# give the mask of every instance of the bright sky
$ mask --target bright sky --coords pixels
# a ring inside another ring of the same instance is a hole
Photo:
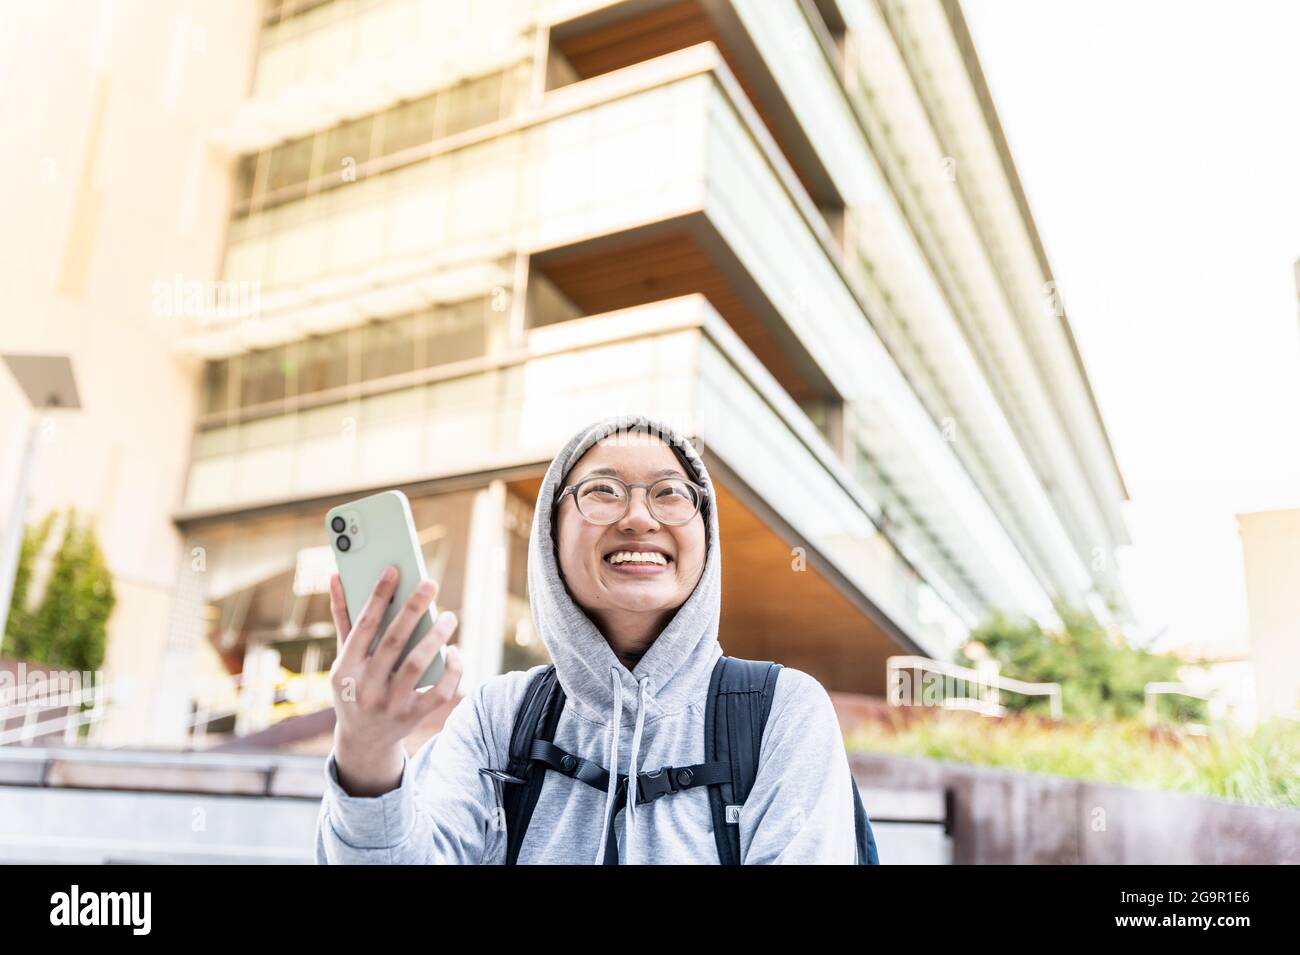
[[[1300,256],[1300,2],[1205,3],[1182,0],[961,0],[968,24],[1132,498],[1126,514],[1136,543],[1120,560],[1139,617],[1138,637],[1160,634],[1158,648],[1176,644],[1244,644],[1247,621],[1237,513],[1300,506],[1300,321],[1293,264]]]

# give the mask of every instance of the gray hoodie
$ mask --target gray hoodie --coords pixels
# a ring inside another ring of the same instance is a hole
[[[694,787],[639,805],[633,799],[611,819],[617,775],[704,762],[704,714],[710,675],[720,655],[721,559],[715,491],[701,458],[686,440],[658,420],[625,415],[596,423],[571,438],[551,463],[538,495],[529,547],[528,580],[533,621],[552,658],[567,699],[553,740],[559,748],[610,769],[610,788],[605,792],[549,769],[518,857],[518,863],[601,864],[609,825],[614,827],[620,863],[719,864],[707,787]],[[561,577],[551,531],[552,502],[573,464],[603,436],[638,425],[647,426],[679,452],[698,483],[710,489],[704,505],[707,555],[698,585],[630,673],[584,611],[575,603]],[[350,797],[339,785],[334,752],[324,765],[327,786],[317,823],[316,863],[504,863],[507,843],[498,784],[479,768],[506,768],[512,727],[527,684],[545,665],[524,671],[507,672],[487,680],[454,707],[442,730],[404,760],[400,786],[378,797]],[[817,679],[795,668],[781,668],[762,742],[755,784],[738,817],[742,863],[855,863],[854,811],[845,746],[831,700]]]

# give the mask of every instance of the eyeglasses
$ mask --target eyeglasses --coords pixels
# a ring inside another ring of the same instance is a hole
[[[589,522],[602,525],[611,524],[620,520],[627,514],[630,506],[630,488],[646,488],[649,511],[659,523],[678,525],[689,522],[698,511],[708,490],[690,481],[676,478],[664,478],[650,484],[625,482],[617,478],[596,476],[566,487],[554,498],[557,509],[566,494],[573,493],[578,512]]]

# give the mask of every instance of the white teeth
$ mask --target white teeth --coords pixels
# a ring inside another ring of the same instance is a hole
[[[614,553],[605,559],[611,564],[632,563],[649,563],[667,565],[667,560],[662,554],[655,552],[631,552],[626,551]]]

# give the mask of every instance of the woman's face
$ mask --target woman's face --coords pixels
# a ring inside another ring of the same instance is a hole
[[[705,560],[705,517],[700,509],[687,524],[673,525],[658,522],[648,508],[647,489],[632,488],[627,515],[608,526],[591,524],[579,513],[572,493],[564,496],[556,518],[560,567],[574,601],[598,618],[640,613],[657,614],[677,609],[688,599],[700,578]],[[624,482],[650,483],[666,475],[691,479],[670,447],[656,436],[634,433],[604,445],[598,443],[576,462],[562,483],[563,488],[577,483],[597,469],[608,468]],[[666,566],[645,565],[623,568],[608,562],[607,557],[622,550],[641,550],[660,549],[667,561]]]

